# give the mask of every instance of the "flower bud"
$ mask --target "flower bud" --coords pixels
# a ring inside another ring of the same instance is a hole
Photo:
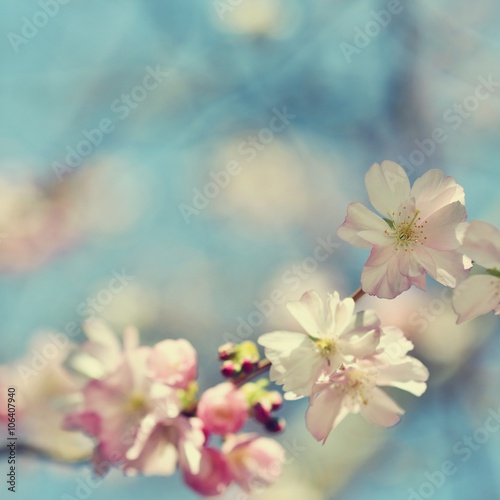
[[[275,433],[282,432],[285,428],[286,427],[286,423],[284,419],[282,418],[278,418],[274,417],[272,418],[271,418],[266,422],[265,427],[268,432]]]

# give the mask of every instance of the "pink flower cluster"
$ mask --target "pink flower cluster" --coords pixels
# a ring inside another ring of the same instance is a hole
[[[279,476],[284,458],[284,450],[276,441],[253,434],[238,434],[250,417],[250,406],[244,390],[229,382],[222,383],[208,390],[197,400],[197,353],[187,340],[164,340],[151,347],[139,345],[137,331],[129,328],[124,333],[123,349],[114,334],[100,323],[95,322],[86,328],[90,338],[74,356],[74,360],[87,365],[99,364],[101,377],[89,380],[82,391],[83,399],[78,410],[67,415],[65,425],[67,429],[82,431],[96,440],[92,461],[96,473],[103,474],[112,466],[121,468],[126,474],[171,475],[179,468],[187,485],[202,495],[220,495],[233,481],[248,492],[253,486],[273,483]],[[222,437],[224,442],[220,450],[209,443],[213,435]]]
[[[308,429],[317,440],[324,441],[347,414],[360,412],[369,422],[386,427],[396,424],[404,412],[380,387],[393,386],[419,396],[425,392],[428,371],[421,362],[407,354],[414,346],[406,339],[402,331],[394,327],[381,327],[380,322],[374,311],[354,312],[355,303],[351,297],[341,300],[337,292],[329,295],[325,304],[317,292],[311,291],[304,294],[300,301],[287,303],[288,308],[305,332],[276,331],[259,336],[259,342],[265,349],[266,356],[272,363],[270,377],[287,391],[284,398],[293,399],[308,396],[310,403],[306,420]]]
[[[357,247],[372,249],[361,275],[362,288],[366,293],[391,300],[414,285],[426,290],[426,273],[445,286],[456,288],[453,304],[460,323],[492,311],[500,315],[500,231],[490,224],[481,221],[465,222],[466,217],[464,189],[453,179],[437,169],[429,170],[410,186],[408,176],[401,166],[391,161],[385,161],[380,164],[374,163],[365,176],[365,183],[370,202],[380,215],[373,212],[360,203],[354,202],[349,205],[346,219],[338,230],[339,237]],[[478,273],[470,276],[471,260],[478,266],[482,266]]]

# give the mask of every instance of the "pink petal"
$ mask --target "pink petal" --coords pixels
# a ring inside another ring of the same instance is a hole
[[[436,211],[433,215],[429,217],[424,225],[423,234],[426,238],[425,245],[431,248],[444,251],[457,249],[459,245],[459,241],[457,235],[457,225],[465,220],[467,215],[465,208],[460,202],[454,202]]]
[[[433,169],[428,171],[414,182],[411,192],[411,196],[416,197],[417,207],[421,212],[422,220],[425,220],[435,212],[448,204],[458,201],[464,205],[465,201],[464,190],[452,177],[446,176],[441,170]]]
[[[354,202],[349,205],[347,211],[347,216],[344,222],[337,230],[337,235],[342,239],[355,246],[362,248],[369,248],[375,244],[384,244],[388,238],[385,232],[389,227],[385,221],[380,217],[360,203]]]
[[[332,384],[319,392],[312,398],[306,414],[306,426],[316,440],[325,442],[332,429],[341,422],[338,420],[344,397],[343,393],[336,385]]]
[[[191,343],[184,339],[168,339],[158,343],[154,346],[148,359],[148,367],[150,372],[150,376],[159,381],[178,388],[185,388],[196,378],[197,364],[197,354]]]
[[[466,230],[462,249],[463,253],[475,261],[482,266],[488,269],[495,268],[500,268],[500,231],[490,224],[482,221],[472,221]]]
[[[63,422],[64,429],[69,430],[79,430],[90,436],[99,436],[101,428],[100,422],[101,424],[100,418],[95,412],[91,411],[86,411],[79,413],[74,413],[67,415]]]
[[[500,305],[500,279],[490,275],[476,275],[470,277],[463,282],[455,289],[453,299],[453,307],[455,311],[459,316],[458,323],[462,323],[488,313]]]
[[[441,251],[421,246],[416,246],[414,253],[415,257],[423,267],[429,275],[442,284],[449,287],[454,287],[461,281],[467,277],[468,273],[464,266],[463,258],[458,252],[448,251]]]
[[[370,396],[366,404],[361,404],[360,409],[361,413],[370,423],[384,427],[390,427],[396,424],[400,421],[400,415],[405,414],[404,410],[397,405],[385,392],[375,387],[371,392]]]
[[[372,165],[365,176],[365,183],[371,204],[381,214],[385,216],[409,198],[410,194],[410,185],[408,177],[406,173],[402,167],[396,163],[391,161],[383,161],[381,165],[376,163]]]
[[[399,263],[401,256],[397,250],[392,246],[374,247],[371,252],[370,256],[363,269],[361,279],[363,290],[371,295],[375,295],[380,298],[392,299],[404,291],[410,288],[412,284],[412,279],[401,274],[399,268]]]
[[[202,453],[199,472],[195,474],[188,469],[183,469],[184,480],[188,486],[198,493],[205,496],[214,496],[222,494],[232,481],[231,476],[227,462],[223,454],[217,449],[207,447],[202,449]]]

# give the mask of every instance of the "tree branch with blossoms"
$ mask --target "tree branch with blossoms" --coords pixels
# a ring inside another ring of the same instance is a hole
[[[464,189],[440,170],[430,170],[411,184],[403,168],[391,160],[373,165],[364,177],[369,199],[377,214],[358,202],[349,204],[345,221],[338,230],[339,237],[357,247],[371,249],[361,275],[361,288],[343,300],[335,289],[324,298],[313,289],[285,306],[298,325],[296,331],[280,330],[261,334],[256,342],[226,343],[217,350],[225,380],[199,394],[196,349],[185,339],[165,339],[152,346],[140,345],[138,332],[133,328],[125,329],[123,340],[97,319],[83,325],[88,341],[67,350],[59,366],[70,380],[56,396],[65,413],[61,422],[65,435],[89,436],[94,473],[102,476],[113,466],[128,475],[171,475],[178,469],[188,487],[205,496],[221,494],[233,483],[248,492],[274,483],[280,476],[284,461],[284,448],[270,436],[284,430],[285,422],[274,413],[287,401],[305,398],[309,401],[304,424],[315,439],[324,443],[332,431],[350,414],[360,413],[369,423],[388,428],[398,423],[405,412],[382,388],[391,386],[420,397],[426,391],[429,372],[421,362],[408,354],[414,345],[398,327],[382,324],[375,310],[355,310],[356,303],[366,294],[391,300],[414,285],[425,291],[427,274],[446,287],[455,288],[453,304],[460,323],[491,311],[500,315],[500,231],[486,221],[466,222]],[[3,385],[25,386],[31,374],[4,367],[1,379]],[[265,435],[243,431],[250,419],[260,424]],[[29,412],[29,403],[20,402],[20,416]],[[266,376],[283,389],[270,391]],[[261,359],[257,343],[264,349],[265,359]],[[4,412],[0,417],[6,423],[10,416]]]

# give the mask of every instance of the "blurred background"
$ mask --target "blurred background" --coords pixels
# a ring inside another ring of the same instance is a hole
[[[350,295],[357,287],[367,252],[346,245],[335,236],[350,201],[368,202],[362,177],[372,163],[391,158],[404,166],[412,180],[431,168],[440,168],[465,187],[469,219],[483,219],[499,227],[500,75],[499,1],[361,0],[354,2],[326,0],[124,0],[117,2],[62,0],[3,2],[1,19],[0,134],[0,258],[1,364],[31,355],[41,332],[62,331],[94,315],[105,319],[117,332],[130,323],[138,326],[145,344],[168,338],[187,337],[199,351],[201,388],[220,382],[215,349],[226,340],[253,339],[272,329],[294,326],[279,295],[295,301],[308,289]],[[382,431],[350,416],[321,447],[305,432],[305,402],[288,403],[282,412],[289,427],[279,438],[288,452],[284,479],[271,490],[254,495],[263,499],[500,499],[500,433],[486,423],[500,413],[500,329],[492,314],[456,328],[448,290],[430,283],[428,295],[413,290],[391,302],[364,297],[358,307],[375,307],[387,323],[400,325],[417,346],[414,354],[431,368],[430,390],[420,399],[394,394],[408,412],[398,427]],[[18,499],[77,497],[78,481],[90,474],[87,466],[56,463],[25,455],[18,467]],[[58,459],[76,459],[87,444],[62,435],[43,442],[56,418],[46,406],[51,387],[47,368],[39,372],[25,397],[33,403],[24,432]],[[196,499],[176,478],[123,478],[115,472],[91,492],[93,500],[113,498]],[[118,273],[124,282],[120,293],[109,293],[109,282]],[[224,498],[246,498],[232,489]]]

